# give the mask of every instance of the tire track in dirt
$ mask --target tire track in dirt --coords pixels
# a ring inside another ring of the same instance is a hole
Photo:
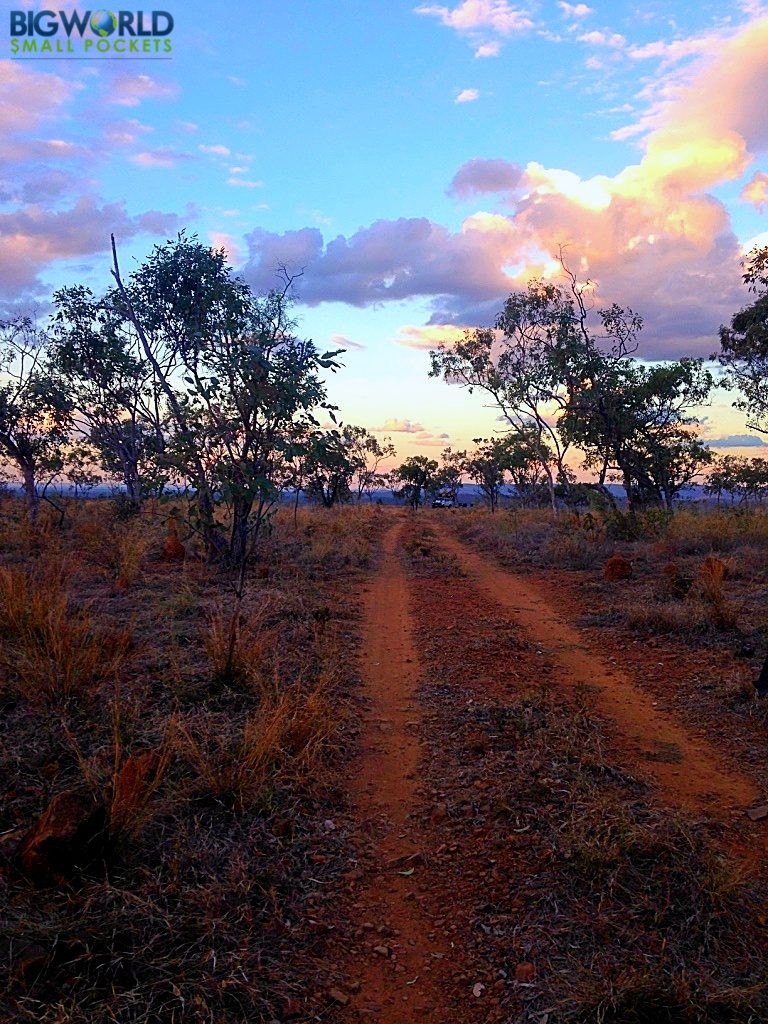
[[[376,1019],[385,1024],[446,1024],[456,1018],[444,1004],[446,990],[439,977],[444,953],[429,921],[418,903],[419,875],[424,869],[417,824],[410,814],[416,807],[419,759],[422,753],[417,731],[421,716],[417,695],[420,674],[411,628],[407,582],[396,551],[404,523],[399,521],[385,536],[380,568],[366,595],[361,668],[363,692],[368,704],[363,723],[360,754],[353,765],[350,789],[361,832],[370,836],[371,867],[365,872],[354,908],[364,935],[364,956],[349,969],[360,980],[360,990],[349,1009],[353,1019]]]
[[[579,630],[556,613],[538,587],[516,574],[489,564],[484,557],[473,552],[454,536],[445,524],[435,521],[434,526],[441,544],[473,578],[478,586],[509,612],[541,650],[562,670],[562,684],[569,686],[587,685],[594,692],[597,710],[612,724],[614,744],[638,772],[653,780],[670,804],[692,812],[704,812],[725,818],[737,814],[756,802],[762,795],[750,780],[730,770],[710,745],[696,738],[681,725],[656,708],[652,699],[630,677],[606,664],[597,652],[588,648]]]

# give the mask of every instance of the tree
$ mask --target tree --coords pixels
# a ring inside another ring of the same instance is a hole
[[[708,477],[705,489],[708,494],[715,495],[719,505],[723,494],[728,494],[731,505],[738,499],[740,504],[748,505],[751,498],[761,503],[768,494],[768,459],[759,457],[747,458],[737,456],[727,455],[716,460],[713,468]]]
[[[746,412],[749,426],[763,433],[768,432],[768,246],[751,250],[745,261],[743,279],[748,288],[756,297],[754,301],[734,315],[729,326],[720,326],[721,350],[717,357],[726,370],[726,382],[742,394],[733,405]]]
[[[77,418],[84,426],[96,463],[125,486],[128,503],[138,509],[146,496],[161,489],[167,478],[162,465],[167,426],[150,364],[142,353],[136,332],[122,314],[116,311],[120,307],[119,297],[113,292],[98,301],[89,289],[77,286],[58,291],[53,298],[58,308],[53,321],[54,344],[53,357],[77,407]]]
[[[446,497],[455,502],[459,491],[463,485],[463,475],[465,471],[467,456],[466,451],[454,452],[450,447],[446,447],[441,454],[441,463],[437,474],[431,486],[435,492],[441,492]]]
[[[503,448],[507,471],[516,494],[522,504],[541,504],[546,498],[548,480],[547,469],[551,472],[557,464],[554,454],[547,444],[540,438],[537,431],[524,429],[515,431],[503,438]],[[563,465],[558,471],[560,478],[570,482],[567,468]]]
[[[355,464],[355,493],[358,503],[366,494],[370,501],[374,488],[385,485],[387,476],[380,471],[381,462],[396,457],[396,449],[388,436],[381,441],[363,427],[350,427],[350,454]]]
[[[304,488],[309,497],[327,508],[331,508],[338,503],[348,501],[351,497],[351,483],[357,467],[350,446],[350,436],[354,428],[344,427],[323,431],[316,430],[309,433],[304,458]]]
[[[0,450],[20,474],[30,521],[36,522],[40,502],[48,485],[64,467],[63,449],[68,440],[72,419],[72,402],[50,362],[48,337],[38,331],[30,318],[19,318],[0,323]]]
[[[284,273],[282,286],[259,298],[253,295],[246,283],[232,276],[223,251],[212,249],[183,234],[156,248],[126,282],[122,278],[113,237],[113,274],[117,287],[112,297],[113,311],[133,327],[153,376],[154,385],[165,405],[170,434],[163,459],[190,488],[192,511],[191,525],[200,532],[209,556],[244,566],[263,523],[280,496],[288,455],[295,456],[297,440],[304,427],[319,426],[313,410],[330,410],[321,371],[338,369],[337,351],[321,353],[312,342],[298,339],[290,315],[292,278]],[[214,515],[216,504],[224,505],[228,514],[224,524]]]
[[[397,498],[406,501],[415,511],[424,501],[426,495],[439,488],[440,482],[438,461],[422,455],[408,457],[391,475],[393,486],[393,492]]]
[[[526,291],[511,293],[493,327],[467,331],[462,339],[450,348],[443,344],[430,353],[432,364],[430,374],[472,390],[481,389],[491,396],[512,429],[525,434],[538,449],[552,508],[556,511],[555,488],[557,483],[567,490],[570,481],[565,461],[570,442],[558,431],[558,423],[580,385],[592,359],[599,353],[598,341],[607,342],[617,357],[630,350],[643,321],[631,311],[614,306],[598,312],[603,335],[594,336],[587,327],[588,313],[585,297],[587,285],[581,285],[562,263],[571,288],[539,280],[530,281]]]
[[[632,359],[592,354],[590,358],[591,368],[567,405],[560,422],[560,429],[565,438],[579,447],[586,455],[585,466],[597,470],[600,487],[616,473],[624,486],[629,506],[650,503],[671,507],[676,494],[712,460],[711,452],[696,434],[697,418],[690,413],[692,408],[706,401],[714,384],[712,376],[698,359],[682,359],[676,362],[648,367]]]
[[[465,457],[464,470],[469,479],[478,485],[485,501],[492,513],[496,510],[508,467],[507,449],[504,438],[483,439],[475,438],[474,443],[477,447],[473,453]]]

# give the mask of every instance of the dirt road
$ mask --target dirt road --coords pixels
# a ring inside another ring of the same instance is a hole
[[[634,680],[609,665],[597,651],[588,648],[578,630],[554,611],[543,593],[529,581],[507,570],[501,569],[460,542],[444,525],[439,525],[440,544],[459,560],[481,589],[508,611],[547,656],[562,669],[561,683],[566,686],[584,685],[592,688],[597,709],[610,722],[617,750],[644,775],[652,777],[666,802],[691,811],[705,810],[719,816],[742,811],[761,796],[752,782],[730,770],[707,743],[691,735],[685,728],[657,709],[653,700]]]
[[[751,951],[763,942],[760,888],[741,892],[741,866],[766,844],[760,825],[750,832],[743,811],[761,795],[705,741],[658,707],[637,680],[611,667],[530,583],[470,550],[436,517],[402,517],[385,533],[381,563],[365,595],[360,665],[366,710],[349,784],[359,856],[339,954],[340,1002],[322,1018],[334,1022],[373,1020],[386,1024],[501,1024],[508,1021],[640,1019],[634,978],[653,965],[655,990],[647,1012],[673,1015],[641,1018],[710,1021],[707,999],[741,1000],[738,985],[756,986],[761,961]],[[684,1007],[698,1006],[696,1017],[677,1016],[676,978],[680,971],[692,973]],[[722,950],[709,942],[711,913],[730,915]],[[707,902],[720,885],[734,905]],[[671,899],[668,925],[659,929],[659,907]]]
[[[421,714],[416,692],[419,680],[418,661],[412,638],[407,583],[396,551],[403,524],[399,523],[386,533],[381,567],[367,594],[361,665],[364,691],[367,702],[362,748],[351,783],[354,803],[364,833],[370,836],[370,866],[357,904],[364,954],[359,964],[360,990],[355,1009],[372,1013],[388,1024],[407,1024],[418,1021],[445,1024],[451,1019],[443,1003],[438,971],[443,957],[440,943],[426,938],[432,928],[415,898],[424,860],[412,815],[416,798],[417,776],[421,751],[418,735]]]

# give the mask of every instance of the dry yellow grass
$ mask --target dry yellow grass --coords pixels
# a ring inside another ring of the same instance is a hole
[[[54,565],[39,577],[18,568],[0,567],[0,635],[3,641],[0,657],[7,678],[24,696],[35,702],[57,704],[85,694],[100,682],[117,678],[130,658],[132,640],[130,627],[110,632],[99,629],[87,608],[73,608],[65,585],[63,567]]]

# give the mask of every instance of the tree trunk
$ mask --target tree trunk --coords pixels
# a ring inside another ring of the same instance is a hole
[[[40,502],[40,497],[37,488],[34,463],[26,462],[21,465],[23,477],[23,487],[27,508],[28,517],[31,524],[35,524],[38,518]]]
[[[236,499],[233,506],[233,517],[230,541],[229,557],[233,565],[243,566],[248,554],[248,547],[249,519],[253,505],[253,501],[249,499]]]

